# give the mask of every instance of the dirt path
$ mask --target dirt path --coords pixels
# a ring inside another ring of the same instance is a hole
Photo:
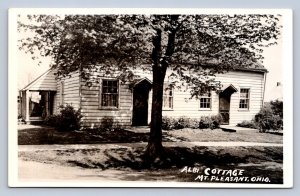
[[[91,182],[95,183],[99,182],[106,183],[120,181],[159,181],[178,181],[176,174],[181,172],[176,171],[172,174],[162,171],[161,172],[157,171],[155,173],[147,171],[135,171],[127,169],[111,169],[107,170],[97,169],[90,169],[78,167],[70,166],[64,166],[55,164],[51,164],[43,163],[32,161],[25,161],[19,158],[19,180],[27,183],[30,182],[39,182],[48,181],[50,182],[54,180],[58,183],[61,179],[64,182],[78,182],[82,183],[87,182]],[[167,173],[167,175],[163,174]]]
[[[78,167],[64,166],[60,165],[52,164],[41,163],[33,161],[25,161],[19,158],[19,179],[27,182],[29,181],[50,180],[70,180],[74,181],[79,180],[95,180],[99,181],[120,180],[120,177],[130,172],[128,171],[115,170],[87,169]]]

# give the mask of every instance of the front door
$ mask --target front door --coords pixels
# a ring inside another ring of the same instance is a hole
[[[30,111],[29,111],[31,119],[36,118],[44,118],[50,115],[53,115],[54,101],[55,92],[53,91],[41,91],[39,92],[35,91],[37,92],[32,92],[31,95],[29,103],[29,107]]]
[[[133,110],[132,125],[135,126],[146,126],[148,123],[148,106],[149,90],[151,90],[143,85],[138,85],[134,87],[133,92]]]
[[[229,124],[230,116],[230,100],[231,94],[227,93],[229,92],[224,91],[219,94],[219,112],[223,119],[223,123],[221,124]]]

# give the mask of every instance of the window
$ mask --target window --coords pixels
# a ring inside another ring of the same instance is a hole
[[[242,109],[249,109],[249,89],[240,89],[240,97],[239,108]]]
[[[104,79],[102,80],[101,95],[101,107],[106,108],[104,107],[111,108],[118,108],[119,90],[118,80],[110,80]]]
[[[200,99],[200,109],[210,109],[211,107],[211,93],[207,93],[207,94],[201,96]]]
[[[64,103],[64,81],[61,81],[60,86],[60,105],[63,105]]]
[[[163,98],[163,109],[168,110],[169,110],[173,109],[173,88],[168,85],[169,84],[164,84],[165,88],[164,87]]]

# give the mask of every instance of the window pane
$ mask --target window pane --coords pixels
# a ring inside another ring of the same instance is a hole
[[[107,98],[105,94],[102,94],[102,106],[107,106]]]
[[[173,102],[173,98],[171,97],[169,97],[169,108],[173,108],[173,104],[172,106]]]
[[[101,106],[116,107],[118,107],[118,81],[114,80],[102,80],[101,102]]]
[[[169,84],[164,84],[165,88],[163,92],[163,108],[166,109],[173,109],[173,89],[172,89],[167,85]]]
[[[249,109],[249,89],[240,89],[240,99],[239,108]]]
[[[200,98],[200,108],[211,108],[211,100],[210,96],[202,96],[204,97]]]

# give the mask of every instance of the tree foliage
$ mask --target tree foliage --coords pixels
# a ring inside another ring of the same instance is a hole
[[[222,73],[229,70],[257,66],[263,60],[262,49],[275,43],[280,33],[279,16],[269,15],[149,15],[67,15],[63,16],[49,15],[28,15],[28,24],[19,22],[19,31],[28,30],[35,33],[34,37],[20,40],[20,48],[32,53],[39,51],[38,55],[53,57],[53,67],[58,68],[58,75],[66,75],[75,70],[82,69],[82,77],[88,80],[97,80],[92,73],[101,71],[106,75],[119,71],[121,80],[129,80],[134,78],[134,70],[138,68],[147,71],[152,71],[153,65],[166,66],[171,72],[169,77],[170,85],[177,86],[188,85],[193,97],[206,92],[210,89],[214,90],[221,86],[213,77],[216,73]],[[158,40],[159,38],[159,46],[155,45]]]

